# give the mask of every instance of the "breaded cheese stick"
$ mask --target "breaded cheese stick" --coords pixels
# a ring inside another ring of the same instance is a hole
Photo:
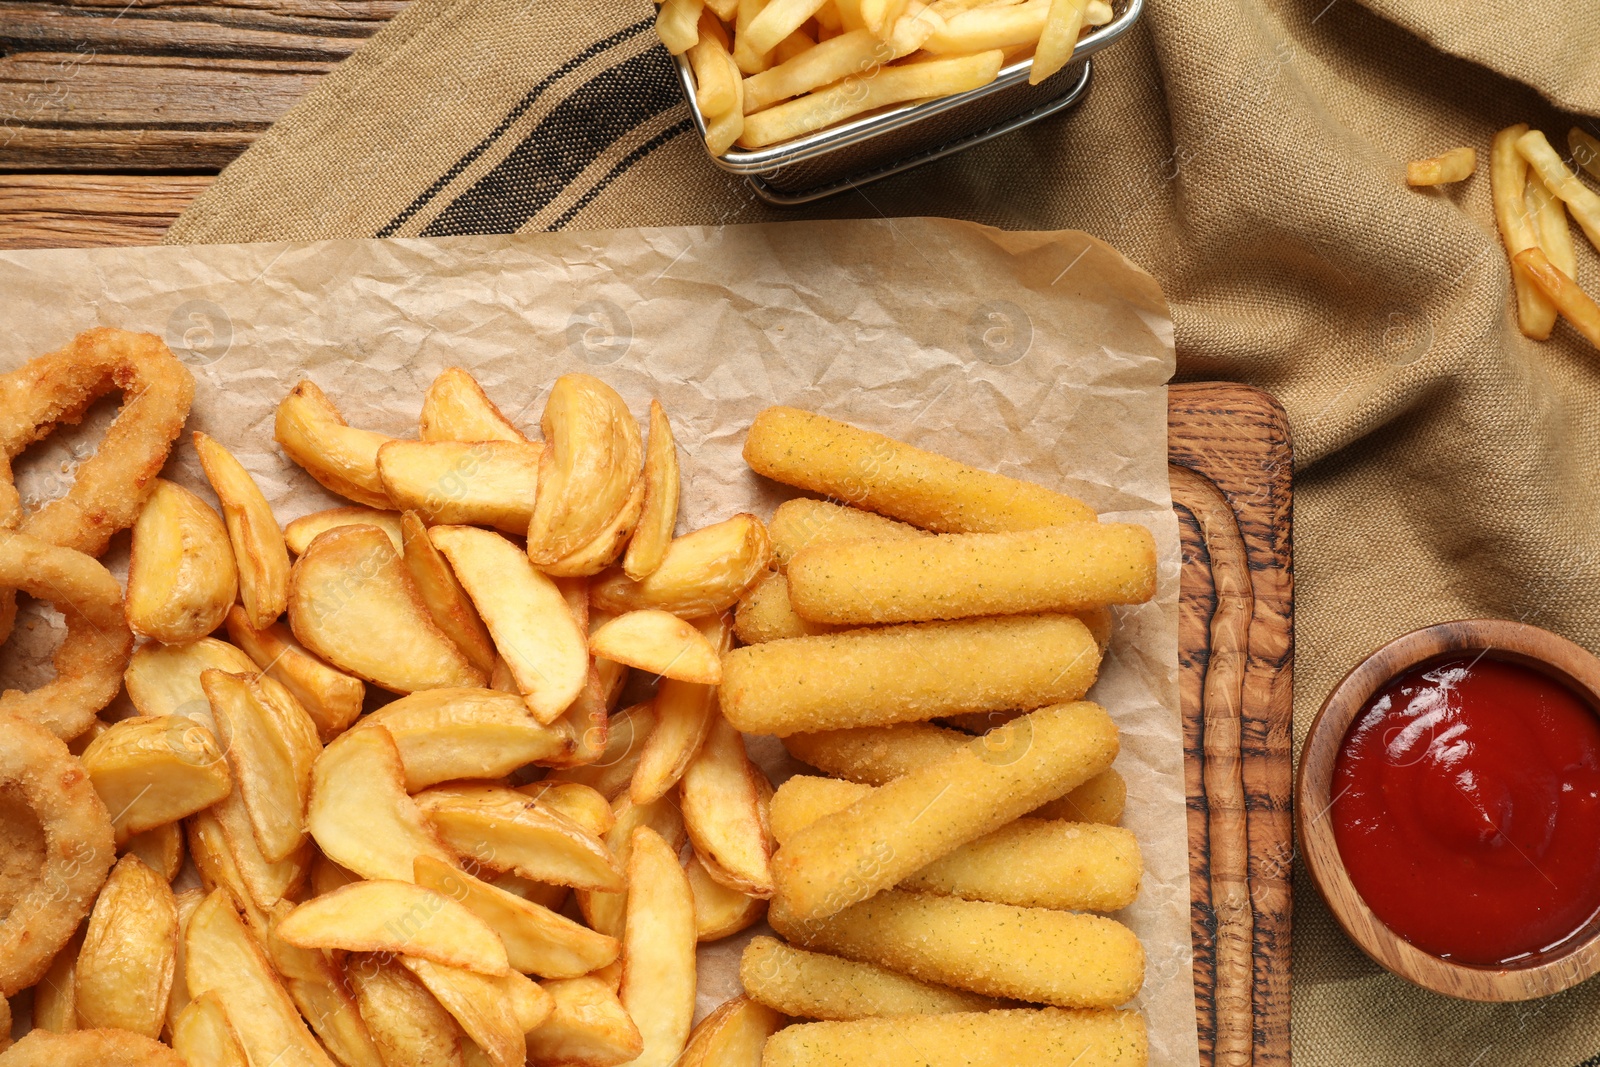
[[[909,540],[933,536],[927,531],[874,513],[827,501],[808,498],[796,498],[784,502],[776,508],[767,529],[780,566],[785,566],[801,550],[814,544],[880,539],[887,540]]]
[[[827,918],[807,921],[796,916],[779,897],[769,907],[769,922],[780,935],[806,948],[873,963],[927,981],[988,995],[1064,1007],[1115,1007],[1135,997],[1143,982],[1145,955],[1137,937],[1125,926],[1105,916],[982,902],[897,890],[886,891]]]
[[[1146,602],[1155,593],[1156,551],[1150,530],[1135,524],[1078,523],[1018,532],[943,535],[911,541],[868,541],[813,545],[796,554],[787,567],[789,594],[794,610],[805,620],[833,624],[870,624],[936,620],[1047,611],[1077,611],[1113,604]]]
[[[762,1060],[763,1067],[924,1067],[1016,1067],[1020,1065],[1070,1065],[1074,1067],[1146,1067],[1149,1059],[1145,1019],[1135,1011],[1044,1009],[1002,1009],[983,1013],[957,1013],[906,1018],[885,1017],[852,1021],[829,1021],[791,1025],[768,1038]]]
[[[831,775],[870,785],[881,785],[947,754],[972,740],[969,735],[927,723],[904,723],[888,725],[792,734],[783,739],[787,750],[796,758]],[[1038,818],[1114,824],[1122,817],[1127,787],[1118,771],[1108,768],[1059,799],[1050,801],[1030,814]]]
[[[1082,502],[1039,485],[976,469],[960,462],[830,418],[789,407],[775,406],[760,412],[751,427],[742,453],[748,464],[762,475],[937,532],[972,532],[1028,529],[1065,523],[1096,521],[1095,512]]]
[[[821,818],[799,831],[775,853],[772,862],[776,894],[785,900],[788,911],[802,920],[821,919],[893,885],[964,844],[993,831],[1049,799],[1059,796],[1111,765],[1118,748],[1117,729],[1104,709],[1087,701],[1043,708],[881,787],[840,812]]]
[[[899,883],[901,888],[1022,906],[1112,912],[1130,905],[1137,895],[1143,870],[1142,859],[1135,835],[1120,827],[1037,819],[1024,817],[970,842],[918,870]],[[772,800],[770,818],[772,834],[780,847],[812,822],[843,810],[874,791],[872,786],[797,774],[779,787]]]
[[[813,1019],[844,1020],[886,1015],[913,1015],[958,1012],[981,1012],[1000,1007],[994,999],[923,982],[874,965],[800,949],[770,937],[757,937],[748,944],[741,958],[740,977],[748,996],[786,1015]]]
[[[796,637],[824,635],[839,631],[843,627],[808,622],[794,612],[789,600],[786,579],[782,573],[773,573],[758,582],[739,603],[735,616],[735,632],[742,643],[749,645]]]
[[[791,733],[931,719],[964,712],[1038,707],[1082,698],[1096,678],[1101,654],[1086,626],[1070,615],[1033,615],[914,624],[776,641],[736,649],[724,656],[720,700],[724,716],[742,732],[786,735]]]

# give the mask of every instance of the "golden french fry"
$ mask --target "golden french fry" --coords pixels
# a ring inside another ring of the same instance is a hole
[[[687,1045],[694,1013],[696,982],[696,931],[692,893],[676,854],[658,833],[646,825],[633,830],[627,882],[629,888],[623,937],[623,968],[619,999],[642,1035],[643,1051],[634,1062],[638,1067],[672,1067]]]
[[[176,821],[132,835],[123,847],[125,852],[139,857],[153,870],[171,883],[182,869],[184,857],[182,823]]]
[[[172,1025],[171,1045],[186,1064],[214,1067],[249,1067],[248,1057],[227,1015],[220,999],[213,991],[189,1002]]]
[[[1569,277],[1576,279],[1577,273],[1576,252],[1564,204],[1547,187],[1537,171],[1529,171],[1525,193],[1528,211],[1535,228],[1539,245],[1554,265]]]
[[[705,860],[709,876],[736,891],[758,897],[769,897],[773,890],[771,859],[773,843],[764,805],[764,773],[748,758],[742,736],[719,715],[715,715],[703,744],[682,775],[680,794],[685,826],[697,854]]]
[[[81,760],[96,791],[110,813],[117,841],[125,845],[133,835],[168,824],[212,805],[229,794],[232,779],[221,748],[212,732],[197,720],[174,716],[142,716],[121,720],[99,735],[84,751]]]
[[[1110,23],[1115,17],[1115,11],[1106,0],[1089,0],[1085,18],[1086,23],[1091,26],[1098,27]]]
[[[553,1003],[549,994],[523,975],[512,973],[496,979],[427,960],[406,956],[400,961],[439,1001],[467,1034],[487,1055],[494,1067],[522,1067],[526,1060],[525,1034],[539,1025],[553,1010]]]
[[[656,21],[657,34],[671,55],[679,55],[691,49],[698,39],[698,24],[704,5],[703,0],[663,0],[658,9]]]
[[[312,766],[322,751],[315,725],[307,714],[282,688],[273,689],[261,684],[260,676],[230,674],[212,669],[202,673],[201,682],[213,709],[218,737],[246,808],[262,855],[270,862],[282,861],[305,843],[304,817],[309,794]]]
[[[466,907],[445,894],[410,882],[374,880],[357,882],[311,900],[288,912],[273,932],[289,944],[307,949],[382,952],[413,956],[490,975],[505,975],[510,969],[506,949],[494,929]]]
[[[1569,129],[1568,145],[1574,162],[1596,179],[1600,181],[1600,140],[1575,126]]]
[[[1029,77],[1029,84],[1038,85],[1064,68],[1070,61],[1083,26],[1089,0],[1051,0],[1035,53]]]
[[[765,69],[770,64],[770,56],[752,49],[747,37],[748,26],[766,5],[769,0],[736,0],[735,8],[732,56],[739,70],[745,74],[753,74]]]
[[[292,571],[288,609],[289,621],[295,637],[317,655],[351,674],[398,693],[453,686],[482,686],[487,674],[474,666],[460,649],[436,624],[385,533],[374,526],[346,526],[324,532],[301,554]]]
[[[1528,130],[1515,138],[1515,151],[1538,173],[1547,187],[1566,204],[1568,210],[1596,249],[1600,251],[1600,197],[1569,170],[1540,130]]]
[[[817,42],[815,38],[804,29],[797,29],[776,46],[771,56],[773,64],[779,65],[802,54],[807,50],[816,46]]]
[[[750,76],[745,80],[743,105],[746,115],[762,110],[780,102],[876,68],[916,51],[932,32],[936,23],[932,17],[901,18],[885,40],[864,27],[856,27]]]
[[[196,999],[214,991],[251,1063],[334,1067],[331,1060],[307,1028],[256,938],[240,920],[226,892],[218,889],[197,907],[186,928],[185,962],[189,992]]]
[[[709,1015],[695,1028],[679,1067],[761,1067],[765,1042],[785,1024],[782,1016],[747,996],[739,996],[725,1002]]]
[[[540,463],[533,517],[528,530],[528,555],[533,564],[552,564],[590,543],[621,512],[631,493],[640,470],[643,449],[638,425],[620,396],[610,386],[587,374],[566,374],[555,381],[541,420],[546,447]],[[700,4],[694,0],[677,0],[670,16],[664,4],[663,17],[679,17],[692,10],[683,22],[687,49],[696,39]]]
[[[719,51],[712,58],[713,62],[722,67],[733,88],[733,100],[725,110],[707,119],[706,124],[705,142],[708,152],[713,156],[722,156],[738,141],[744,130],[745,114],[743,99],[744,93],[744,81],[738,66],[730,53]]]
[[[1144,1067],[1148,1062],[1148,1040],[1143,1016],[1134,1011],[1046,1009],[1017,1009],[808,1023],[789,1027],[776,1034],[766,1047],[763,1067],[836,1067],[865,1058],[887,1067],[1009,1067],[1023,1063],[1060,1063],[1083,1067]]]
[[[173,980],[178,919],[174,895],[166,880],[136,856],[126,855],[116,863],[94,906],[75,966],[75,1000],[77,1020],[83,1029],[121,1028],[153,1038],[159,1035],[165,1022],[168,999]]]
[[[277,408],[274,428],[275,438],[288,456],[327,489],[363,505],[380,509],[392,508],[377,468],[377,456],[380,446],[393,439],[385,435],[351,427],[319,387],[308,379],[300,382],[286,395]]]
[[[168,643],[186,643],[206,636],[219,626],[238,593],[238,573],[225,523],[208,504],[180,485],[158,478],[133,527],[125,606],[129,625],[135,632]]]
[[[324,854],[332,861],[364,878],[411,880],[417,856],[429,856],[449,864],[455,861],[430,823],[407,794],[402,758],[392,735],[381,724],[348,731],[328,745],[313,767],[312,787],[306,827]]]
[[[422,441],[498,441],[525,442],[526,438],[518,431],[485,394],[479,383],[464,369],[453,367],[441,372],[425,392],[420,416],[419,435]]]
[[[764,410],[751,425],[743,456],[758,474],[928,529],[946,533],[999,532],[1096,520],[1096,514],[1083,503],[1039,485],[972,468],[957,461],[833,419],[792,408],[774,407]]]
[[[786,734],[929,719],[966,712],[1028,708],[1078,699],[1093,685],[1101,653],[1083,622],[1069,615],[1037,615],[919,623],[770,642],[737,649],[724,656],[720,700],[722,713],[742,732]]]
[[[738,39],[755,53],[769,53],[784,39],[807,23],[822,5],[823,0],[771,0],[738,32]],[[881,10],[879,24],[875,26],[869,18],[867,26],[876,33],[882,26]]]
[[[589,639],[589,650],[593,655],[627,665],[664,678],[713,686],[722,679],[718,653],[699,630],[676,616],[655,608],[626,612],[596,629]]]
[[[295,555],[301,554],[317,536],[330,529],[351,525],[370,525],[379,527],[387,534],[398,552],[402,547],[400,512],[360,506],[344,506],[311,513],[294,520],[284,527],[283,534],[288,550]]]
[[[691,856],[685,869],[694,900],[697,941],[702,942],[716,941],[748,928],[761,920],[766,913],[766,900],[727,887],[712,879],[705,866],[697,856]]]
[[[1513,259],[1520,251],[1537,246],[1537,236],[1526,209],[1525,190],[1528,166],[1517,150],[1518,138],[1528,130],[1526,124],[1518,124],[1499,131],[1494,137],[1490,158],[1490,185],[1497,226],[1508,255]],[[1547,339],[1554,326],[1556,315],[1554,306],[1533,281],[1512,263],[1512,278],[1516,293],[1519,328],[1524,335],[1536,339]]]
[[[403,511],[415,511],[429,524],[481,524],[517,534],[525,533],[531,520],[542,445],[504,441],[461,442],[449,441],[396,441],[387,442],[378,452],[377,468],[388,497]]]
[[[406,569],[437,626],[459,646],[473,664],[487,675],[493,670],[498,657],[487,628],[444,557],[432,543],[426,527],[414,512],[405,512],[402,521],[402,558]]]
[[[378,1049],[385,1067],[464,1067],[459,1046],[462,1034],[455,1020],[433,994],[396,959],[382,954],[351,954],[345,961],[344,972],[362,1019]]]
[[[922,47],[933,55],[966,55],[988,49],[1005,49],[1028,45],[1038,40],[1044,29],[1050,6],[1050,0],[1027,0],[1007,7],[982,7],[953,14],[946,18],[944,26],[936,26]]]
[[[1475,173],[1477,159],[1475,150],[1470,147],[1460,147],[1448,151],[1438,156],[1408,162],[1406,173],[1407,184],[1414,187],[1434,186],[1459,182]]]
[[[751,999],[785,1015],[814,1019],[843,1020],[874,1017],[988,1011],[1001,1006],[991,998],[926,983],[875,965],[800,949],[768,936],[753,939],[746,947],[740,961],[740,980]]]
[[[131,701],[140,715],[154,717],[177,715],[194,719],[211,728],[210,708],[199,681],[201,671],[213,667],[232,672],[250,672],[257,669],[250,657],[227,642],[207,637],[186,645],[169,646],[148,642],[136,648],[124,673],[124,683]]]
[[[728,609],[770,568],[771,545],[763,524],[753,515],[743,514],[672,540],[659,567],[639,582],[630,578],[619,568],[607,572],[590,586],[593,606],[618,614],[635,610],[654,608],[687,618],[713,615]]]
[[[1100,706],[1083,702],[1042,708],[971,742],[968,746],[886,784],[843,811],[806,826],[778,850],[772,862],[776,890],[792,914],[802,920],[821,919],[894,884],[964,844],[993,831],[1044,802],[1060,796],[1110,766],[1118,748],[1117,728]]]
[[[578,696],[588,679],[589,661],[587,641],[553,580],[536,570],[513,544],[498,534],[465,526],[441,526],[429,531],[434,544],[445,556],[485,622],[499,652],[536,717],[545,724],[555,721]]]
[[[943,535],[915,540],[813,545],[792,558],[787,574],[789,595],[794,610],[806,620],[836,624],[903,622],[1054,611],[1078,611],[1113,604],[1141,603],[1154,595],[1156,575],[1155,539],[1145,527],[1134,524],[1079,523],[1017,532]]]
[[[641,826],[649,826],[677,853],[687,841],[682,815],[672,797],[665,796],[645,804],[636,804],[624,793],[614,801],[615,824],[606,836],[606,843],[619,867],[625,871],[630,860],[634,830]],[[576,900],[585,919],[594,930],[618,938],[622,937],[628,893],[625,885],[621,891],[609,892],[577,891]]]
[[[545,779],[515,788],[517,792],[533,799],[542,806],[565,815],[591,835],[603,838],[615,826],[616,818],[609,801],[594,788],[582,784]]]
[[[514,790],[498,786],[435,787],[418,794],[414,799],[447,844],[492,870],[512,870],[526,879],[579,888],[616,891],[622,888],[622,873],[606,846],[571,819]]]
[[[1528,275],[1573,327],[1593,345],[1600,348],[1600,306],[1574,281],[1554,266],[1539,248],[1531,248],[1518,253],[1514,258],[1514,264]]]
[[[915,540],[933,535],[914,526],[867,511],[822,500],[801,497],[786,501],[777,507],[767,528],[778,563],[785,568],[799,552],[814,545],[844,543],[867,540]]]
[[[552,996],[554,1011],[541,1027],[527,1035],[527,1049],[530,1061],[535,1064],[561,1064],[573,1067],[613,1067],[633,1061],[643,1049],[642,1037],[610,986],[600,979],[584,976],[543,982],[542,987]]]
[[[277,622],[263,630],[254,629],[241,607],[235,606],[227,615],[228,636],[259,670],[282,685],[311,718],[322,741],[330,741],[358,718],[365,698],[365,685],[360,679],[329,665],[302,646],[285,623]],[[249,673],[248,669],[219,665],[218,669],[233,673]]]
[[[1131,1000],[1143,983],[1145,953],[1138,939],[1127,927],[1107,917],[1038,908],[1026,908],[890,889],[823,920],[803,920],[790,911],[780,895],[769,906],[769,921],[779,934],[802,947],[873,963],[925,981],[992,996],[1065,1007],[1113,1007]]]
[[[680,779],[704,741],[717,711],[717,687],[667,678],[658,688],[653,704],[657,724],[645,740],[638,765],[628,788],[635,803],[648,803],[665,794]],[[725,653],[731,642],[730,629],[722,616],[712,616],[699,621],[702,634],[716,652]]]
[[[559,756],[570,748],[572,740],[534,718],[520,697],[482,688],[453,688],[422,691],[394,701],[361,720],[355,730],[379,724],[387,729],[396,744],[404,769],[406,791],[414,793],[441,782],[462,779],[500,777],[530,763]]]
[[[207,478],[220,501],[236,565],[239,595],[248,617],[257,628],[265,628],[285,611],[291,566],[282,533],[263,494],[237,458],[208,436],[197,431],[193,436],[196,451]]]
[[[698,40],[687,52],[696,83],[696,103],[703,115],[717,116],[733,108],[738,100],[738,70],[725,63],[721,56],[728,51],[727,38],[714,12],[706,8],[700,15]],[[656,411],[660,404],[652,400],[651,421],[651,444],[647,446],[646,465],[648,470],[651,448],[660,448],[655,443]],[[675,469],[677,460],[674,454],[672,461]]]

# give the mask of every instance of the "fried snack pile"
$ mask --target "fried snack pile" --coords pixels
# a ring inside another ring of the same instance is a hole
[[[1145,1063],[1143,1018],[1122,1009],[1143,983],[1143,948],[1109,913],[1133,901],[1143,869],[1136,841],[1116,824],[1125,798],[1112,716],[1084,699],[1112,631],[1109,607],[1152,596],[1155,550],[1147,530],[1101,523],[1079,502],[801,412],[770,408],[753,427],[745,454],[755,470],[876,511],[821,500],[790,500],[768,525],[745,513],[675,537],[681,484],[670,422],[653,402],[646,433],[614,389],[582,373],[556,380],[534,441],[509,422],[465,371],[449,369],[426,392],[416,441],[352,427],[313,382],[299,382],[277,409],[276,442],[320,484],[353,502],[280,523],[253,477],[222,442],[192,438],[217,503],[163,480],[152,448],[120,457],[141,475],[139,506],[79,507],[84,527],[133,526],[128,592],[83,551],[22,531],[0,540],[0,585],[54,600],[69,620],[55,683],[0,705],[0,992],[31,992],[32,1031],[0,1056],[0,1064],[411,1066],[1003,1063],[1067,1050],[1081,1065]],[[740,933],[767,917],[781,937],[751,941],[741,969],[746,990],[695,1026],[696,945]],[[170,359],[153,339],[97,331],[50,358],[51,374],[94,381],[108,345],[144,373]],[[777,790],[747,754],[741,729],[784,735],[793,754],[832,777],[796,776]],[[44,373],[33,364],[3,381],[21,410]],[[104,719],[120,679],[136,715]],[[182,427],[169,408],[155,426],[169,443]],[[618,711],[625,688],[646,699]]]

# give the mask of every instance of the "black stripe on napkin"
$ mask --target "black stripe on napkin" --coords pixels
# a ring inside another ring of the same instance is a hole
[[[603,178],[587,191],[567,210],[551,223],[549,229],[554,231],[563,229],[577,214],[600,194],[617,178],[656,149],[673,138],[694,129],[693,118],[684,118],[677,123],[660,132],[628,153],[611,168]]]

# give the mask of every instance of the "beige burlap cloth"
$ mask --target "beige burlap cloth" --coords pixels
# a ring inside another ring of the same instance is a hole
[[[1161,279],[1176,316],[1180,377],[1241,379],[1272,391],[1289,410],[1296,446],[1298,633],[1296,724],[1302,732],[1329,688],[1358,657],[1398,632],[1457,616],[1529,619],[1600,651],[1600,356],[1562,324],[1549,344],[1526,342],[1514,328],[1507,266],[1494,234],[1486,173],[1437,193],[1406,189],[1402,161],[1466,144],[1485,154],[1494,129],[1527,120],[1560,144],[1574,122],[1600,134],[1600,2],[1547,4],[1486,0],[1151,0],[1136,32],[1099,58],[1088,100],[1072,112],[910,173],[799,211],[772,210],[707,163],[652,30],[649,0],[418,0],[226,171],[170,232],[172,242],[466,233],[850,216],[948,215],[1016,229],[1084,228],[1114,244]],[[1423,993],[1383,974],[1342,937],[1303,876],[1297,884],[1293,974],[1295,1059],[1302,1065],[1600,1065],[1600,979],[1562,996],[1517,1006],[1476,1006]],[[1580,274],[1600,285],[1600,258],[1580,239]]]

